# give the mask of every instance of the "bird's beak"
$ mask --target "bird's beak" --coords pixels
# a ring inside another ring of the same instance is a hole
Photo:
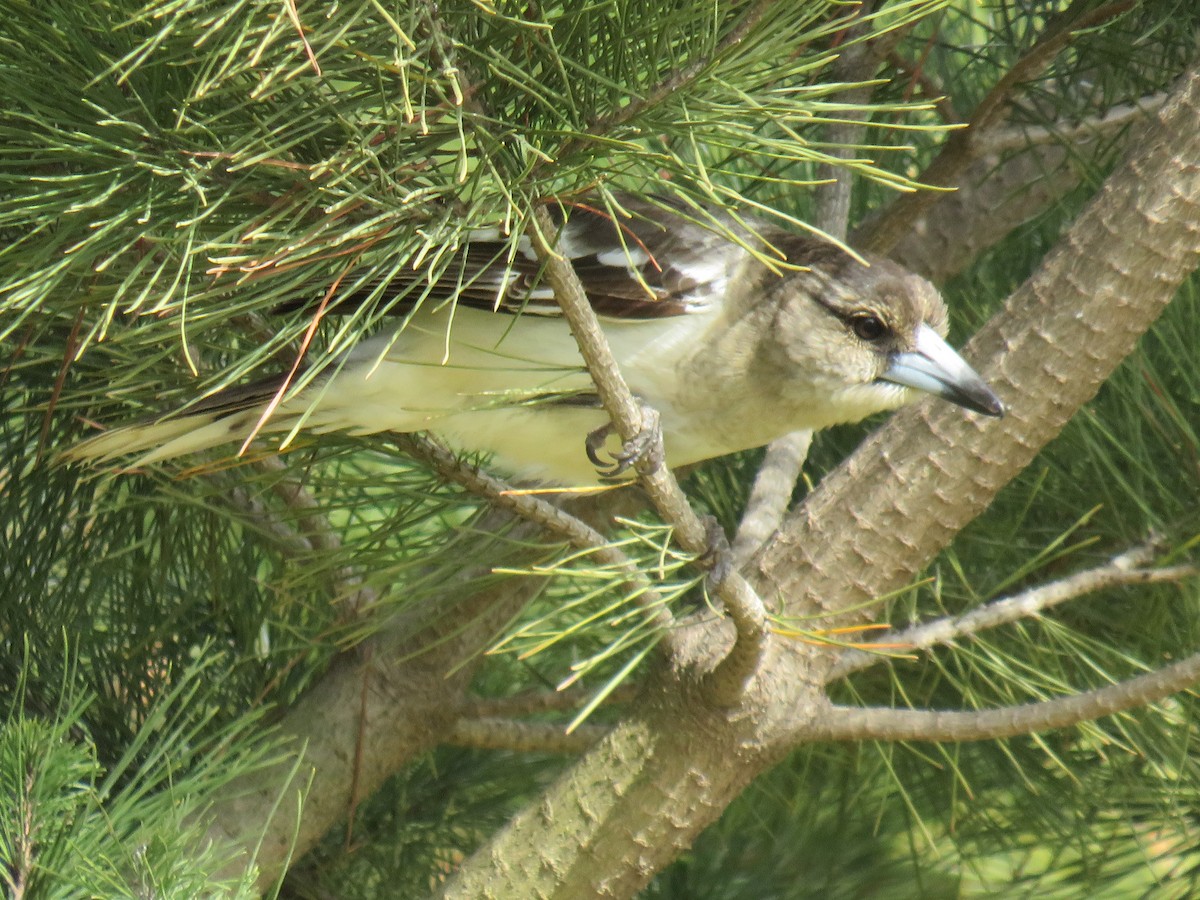
[[[1003,404],[981,377],[929,326],[921,324],[916,331],[915,350],[894,354],[881,380],[887,381],[929,392],[966,408],[990,416],[1002,416],[1005,412]]]

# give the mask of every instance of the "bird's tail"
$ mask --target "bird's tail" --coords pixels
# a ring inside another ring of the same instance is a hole
[[[142,454],[129,464],[139,466],[246,439],[255,431],[270,401],[285,384],[285,376],[277,376],[223,390],[184,410],[149,420],[116,427],[78,443],[61,454],[62,461],[104,462],[133,454]],[[268,426],[271,431],[288,426],[273,416]],[[291,420],[291,416],[278,417]]]

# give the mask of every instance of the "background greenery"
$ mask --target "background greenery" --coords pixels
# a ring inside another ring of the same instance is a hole
[[[1038,40],[1070,17],[1117,4],[1048,2],[884,2],[864,31],[895,46],[865,107],[830,75],[859,7],[828,3],[462,3],[50,2],[0,1],[0,572],[0,684],[7,720],[0,738],[0,848],[11,893],[29,896],[188,896],[227,889],[208,879],[223,848],[205,848],[190,814],[272,757],[270,719],[321,678],[331,660],[397,614],[453,617],[455,603],[513,568],[563,564],[564,550],[517,535],[480,549],[472,542],[481,504],[379,439],[300,438],[281,466],[263,458],[191,460],[138,473],[84,471],[53,464],[56,451],[105,423],[171,407],[260,370],[289,366],[314,317],[311,307],[280,315],[280,304],[372,290],[406,266],[447,267],[469,228],[498,223],[519,234],[535,201],[635,189],[811,222],[828,124],[855,110],[870,118],[854,156],[854,223],[882,210],[947,140],[947,104],[963,119]],[[1187,896],[1196,889],[1194,697],[1065,732],[977,745],[817,747],[800,751],[749,790],[647,893],[654,897]],[[1198,291],[1193,282],[1097,399],[887,613],[891,622],[962,609],[1103,559],[1159,531],[1182,556],[1198,535]],[[855,677],[842,692],[870,702],[965,709],[1021,701],[1096,676],[1118,678],[1195,648],[1198,605],[1194,585],[1109,591],[963,645]],[[418,896],[545,785],[564,757],[441,748],[359,805],[353,823],[296,864],[282,891],[292,897]],[[1195,52],[1193,4],[1146,0],[1084,31],[1023,87],[1010,123],[1062,128],[1168,87]],[[497,653],[478,668],[477,692],[496,697],[564,681],[575,663],[597,657],[582,683],[597,690],[647,644],[649,633],[607,655],[631,625],[592,617],[618,596],[581,560],[546,586],[507,633],[564,635],[530,660]],[[945,286],[959,342],[1027,275],[1101,181],[1128,136],[1124,131],[1067,151],[1080,185],[1035,215]],[[689,491],[730,526],[735,523],[758,457],[709,463],[689,478]],[[379,295],[372,304],[323,318],[307,358],[318,365],[369,331],[394,325]],[[872,423],[820,436],[805,476],[815,483]],[[661,535],[644,522],[645,567],[653,572]],[[721,43],[749,14],[761,14],[740,42]],[[288,501],[300,484],[316,509]],[[460,578],[467,551],[479,574]]]

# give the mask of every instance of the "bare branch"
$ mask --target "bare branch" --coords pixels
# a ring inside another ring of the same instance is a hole
[[[841,656],[828,675],[828,681],[837,680],[891,658],[889,654],[897,647],[903,652],[927,649],[1025,618],[1038,615],[1047,609],[1086,594],[1116,586],[1174,582],[1200,574],[1200,569],[1185,565],[1156,568],[1139,568],[1140,564],[1150,560],[1154,549],[1152,545],[1145,545],[1120,555],[1105,564],[988,604],[958,616],[946,617],[898,631],[888,632],[860,649],[849,650]]]
[[[547,723],[531,723],[510,719],[482,718],[461,718],[454,723],[446,737],[446,743],[465,747],[526,752],[559,753],[576,755],[587,751],[609,731],[605,726],[583,724],[567,734],[562,725]]]
[[[799,732],[800,738],[836,741],[863,740],[956,742],[995,739],[1067,727],[1152,703],[1193,685],[1200,679],[1200,652],[1174,664],[1103,688],[1053,700],[983,711],[901,710],[896,709],[832,707],[814,723],[806,724]]]

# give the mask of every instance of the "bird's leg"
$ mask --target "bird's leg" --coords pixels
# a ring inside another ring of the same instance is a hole
[[[657,465],[662,463],[662,443],[661,420],[658,411],[638,400],[642,418],[640,431],[631,439],[623,443],[621,450],[605,459],[602,455],[607,438],[615,432],[611,421],[589,433],[585,441],[585,448],[588,458],[596,467],[603,480],[614,480],[643,459]]]

